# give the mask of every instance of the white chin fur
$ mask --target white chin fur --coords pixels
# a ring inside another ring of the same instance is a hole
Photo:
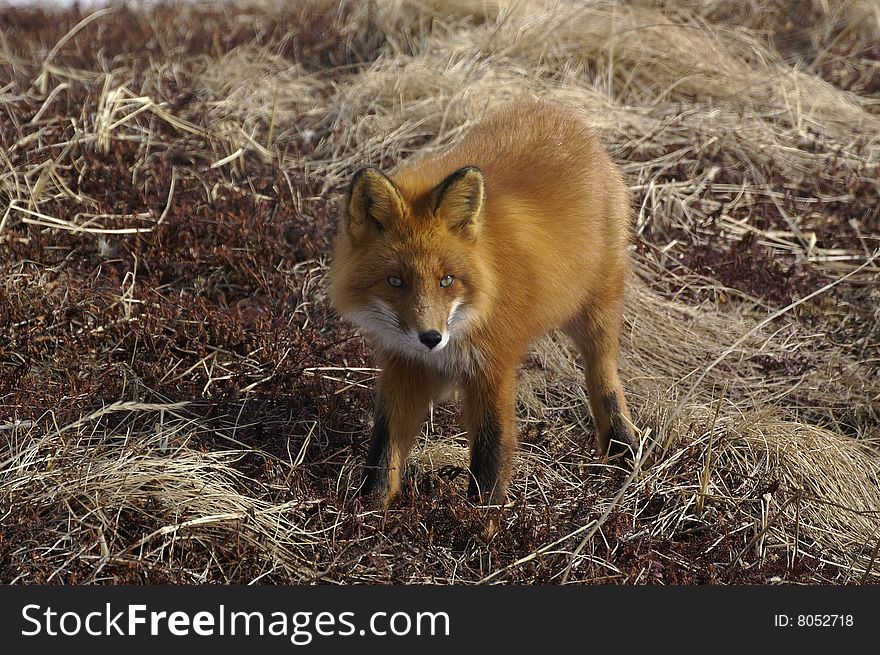
[[[456,376],[462,373],[472,372],[480,359],[480,353],[466,343],[464,326],[476,316],[470,308],[460,308],[460,302],[453,303],[447,323],[447,329],[442,332],[442,339],[432,350],[419,340],[417,332],[401,330],[399,321],[391,308],[381,301],[377,301],[371,305],[345,316],[376,341],[376,345],[384,350],[417,360],[447,375]]]

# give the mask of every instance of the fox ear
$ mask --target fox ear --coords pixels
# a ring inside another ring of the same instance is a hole
[[[479,233],[482,221],[482,214],[485,198],[485,185],[483,173],[480,169],[474,166],[467,166],[456,171],[447,177],[435,190],[434,209],[436,215],[446,222],[450,229],[472,239],[476,238]]]
[[[402,214],[402,200],[392,181],[376,168],[367,167],[358,171],[352,179],[347,196],[345,221],[347,230],[354,240],[360,240],[372,234],[379,234],[392,227],[394,223]]]

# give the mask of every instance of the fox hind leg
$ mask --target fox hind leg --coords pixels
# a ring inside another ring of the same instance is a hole
[[[584,360],[586,384],[591,409],[597,430],[597,450],[601,456],[622,454],[627,456],[637,444],[632,431],[629,413],[618,373],[617,362],[619,347],[619,338],[622,325],[622,300],[600,306],[590,304],[583,307],[565,328],[566,333],[570,336],[578,347]]]

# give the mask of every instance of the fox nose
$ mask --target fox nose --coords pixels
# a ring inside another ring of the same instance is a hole
[[[430,330],[419,334],[419,340],[430,349],[433,349],[442,339],[442,335],[438,331],[434,330]]]

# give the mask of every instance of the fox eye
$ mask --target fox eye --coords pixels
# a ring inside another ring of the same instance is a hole
[[[389,276],[387,280],[390,286],[397,288],[401,288],[403,285],[403,279],[393,276]]]
[[[454,279],[454,277],[450,275],[446,275],[446,276],[442,278],[440,282],[440,286],[444,288],[448,287],[453,283]]]

